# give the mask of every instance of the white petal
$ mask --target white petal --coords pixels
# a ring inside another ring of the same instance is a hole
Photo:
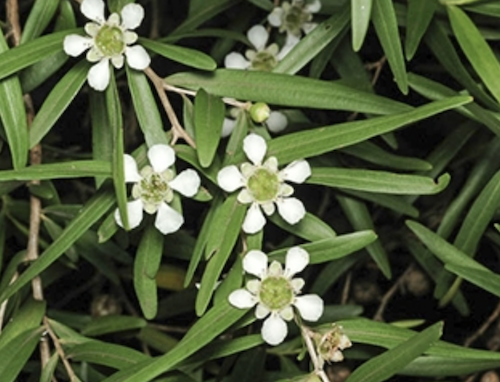
[[[266,254],[261,251],[257,250],[252,250],[247,253],[243,259],[243,269],[248,273],[256,276],[262,278],[266,274],[267,270],[268,258]]]
[[[178,212],[165,203],[161,203],[157,212],[155,223],[155,227],[161,232],[165,235],[177,231],[181,227],[184,222],[183,216]]]
[[[137,163],[133,157],[131,155],[125,154],[124,157],[124,170],[125,182],[128,183],[135,182],[133,183],[140,181],[142,178],[138,170]]]
[[[137,45],[130,47],[125,48],[125,57],[126,55],[128,65],[132,68],[138,70],[144,70],[150,65],[151,59],[149,55],[143,47],[139,45]]]
[[[311,174],[311,169],[309,163],[305,160],[297,160],[292,162],[285,168],[280,172],[282,179],[294,182],[295,183],[303,183]]]
[[[190,169],[186,169],[176,176],[173,180],[169,182],[169,186],[183,195],[189,197],[193,197],[197,193],[200,186],[201,181],[199,176],[196,171]]]
[[[175,152],[171,146],[163,144],[157,144],[150,147],[147,153],[148,158],[150,163],[152,167],[155,172],[160,173],[164,171],[175,163]]]
[[[63,48],[66,54],[70,56],[74,57],[78,56],[88,49],[93,45],[93,39],[73,34],[65,37],[63,44]]]
[[[132,30],[138,27],[141,23],[144,17],[144,10],[142,6],[138,4],[132,4],[128,4],[121,9],[122,26],[126,29]]]
[[[243,145],[243,149],[247,157],[251,160],[254,165],[260,165],[266,153],[267,149],[267,145],[265,140],[260,136],[256,134],[251,134],[244,138]]]
[[[275,27],[280,27],[282,24],[282,20],[284,11],[281,7],[277,7],[273,9],[273,10],[268,16],[268,21],[271,25]]]
[[[270,311],[265,305],[258,303],[256,309],[255,314],[257,319],[262,319],[266,317],[270,312]]]
[[[321,8],[321,1],[319,0],[310,0],[306,6],[305,5],[305,9],[311,13],[318,13]]]
[[[224,118],[221,135],[222,137],[226,137],[230,135],[234,129],[236,125],[236,120],[228,118]]]
[[[242,227],[244,232],[249,234],[253,234],[259,232],[265,226],[266,220],[258,204],[253,203],[247,211]]]
[[[136,228],[141,222],[143,218],[143,205],[141,200],[139,199],[127,203],[127,212],[129,223],[130,229]],[[115,221],[120,227],[124,227],[123,223],[120,216],[118,208],[115,211]]]
[[[293,309],[290,305],[286,307],[279,312],[280,317],[287,321],[291,321],[293,319],[294,315]]]
[[[87,79],[90,86],[94,89],[98,91],[102,91],[106,89],[109,83],[110,79],[110,75],[109,60],[107,59],[102,59],[101,61],[91,67],[88,73]]]
[[[85,31],[89,36],[94,37],[99,33],[101,26],[98,24],[94,22],[87,22],[84,27]]]
[[[254,202],[254,198],[250,192],[245,188],[243,188],[239,193],[237,197],[237,199],[240,203],[245,204],[249,204]]]
[[[261,204],[261,207],[267,216],[271,216],[275,211],[275,206],[273,202],[269,202],[267,203]]]
[[[124,59],[123,55],[118,55],[111,58],[111,62],[114,67],[118,69],[120,69],[123,67]]]
[[[306,35],[307,34],[308,34],[314,30],[318,25],[317,23],[305,23],[302,25],[302,29]]]
[[[231,165],[221,169],[218,173],[217,178],[217,183],[224,191],[228,192],[232,192],[245,185],[245,181],[242,174],[235,165]]]
[[[292,225],[298,223],[304,216],[306,212],[304,206],[301,201],[295,198],[288,198],[278,199],[276,203],[278,208],[278,212],[285,221]]]
[[[288,250],[286,257],[285,275],[290,278],[297,273],[301,272],[309,263],[309,256],[308,252],[303,249],[299,247],[293,247]]]
[[[235,306],[236,308],[243,309],[251,308],[256,304],[256,300],[254,296],[245,289],[237,289],[230,294],[228,298],[231,305]]]
[[[324,307],[323,301],[318,295],[312,294],[296,297],[295,303],[294,301],[294,306],[298,309],[300,314],[305,320],[310,321],[316,321],[320,318],[323,313]]]
[[[300,41],[300,38],[288,32],[287,37],[285,44],[282,48],[277,55],[277,57],[279,61],[283,59]]]
[[[268,128],[271,132],[276,133],[283,131],[287,126],[288,124],[288,120],[286,116],[282,113],[278,111],[271,111],[271,112],[266,122],[266,124]]]
[[[268,40],[269,36],[269,35],[265,27],[261,25],[255,25],[248,30],[247,35],[247,36],[249,40],[256,49],[258,51],[260,51],[264,49]]]
[[[97,22],[101,24],[105,21],[104,11],[105,5],[103,0],[83,0],[80,7],[80,11],[89,19]]]
[[[224,65],[226,68],[235,69],[247,69],[251,64],[251,62],[246,59],[242,54],[236,52],[232,52],[227,55],[226,56],[224,60]]]
[[[285,338],[287,334],[287,327],[286,323],[280,316],[276,314],[272,314],[269,318],[264,321],[261,332],[263,337],[264,341],[273,346],[280,344]]]

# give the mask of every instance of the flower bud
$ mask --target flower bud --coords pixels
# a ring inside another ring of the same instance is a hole
[[[271,111],[269,107],[266,103],[261,102],[257,102],[250,107],[249,112],[251,117],[254,122],[261,123],[265,121],[269,118]]]

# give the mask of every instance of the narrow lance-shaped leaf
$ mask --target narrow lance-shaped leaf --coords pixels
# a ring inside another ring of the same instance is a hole
[[[225,107],[220,97],[211,95],[201,88],[197,92],[195,99],[194,110],[194,117],[195,137],[196,141],[198,158],[201,166],[206,168],[211,165],[217,149],[220,140],[225,111]]]
[[[436,8],[437,2],[430,0],[408,0],[407,23],[407,28],[405,42],[405,52],[407,60],[411,60],[416,52],[420,42],[426,31],[434,14]]]
[[[146,319],[152,319],[156,316],[158,303],[157,298],[156,275],[160,266],[163,249],[163,240],[164,236],[153,225],[149,225],[145,230],[139,245],[134,262],[134,287],[143,313]]]
[[[59,0],[46,0],[44,1],[35,1],[29,15],[27,20],[24,26],[21,38],[21,44],[30,41],[39,36],[48,25],[53,17],[59,5]]]
[[[475,25],[461,9],[455,6],[448,6],[447,9],[453,31],[463,51],[486,87],[491,92],[498,102],[500,102],[500,63],[491,49]]]
[[[408,111],[410,106],[379,96],[360,91],[334,81],[325,81],[298,76],[293,76],[277,73],[253,71],[246,71],[231,69],[219,69],[211,73],[178,73],[164,79],[168,84],[185,87],[194,90],[201,88],[214,95],[285,106],[354,111],[366,113],[381,114],[391,114]]]
[[[0,118],[4,128],[9,146],[13,165],[15,169],[20,169],[26,165],[28,154],[28,130],[27,117],[24,105],[23,95],[18,77],[14,76],[0,81]],[[7,43],[1,30],[0,31],[0,53],[9,51]]]
[[[23,181],[36,180],[65,179],[66,178],[93,177],[94,176],[110,177],[111,173],[111,166],[109,162],[88,160],[84,160],[80,161],[74,161],[59,163],[44,164],[40,165],[26,167],[20,170],[12,170],[0,171],[0,181],[19,180]]]
[[[169,144],[163,125],[160,113],[157,104],[146,77],[142,72],[130,69],[126,64],[126,70],[128,83],[137,118],[145,139],[147,146],[150,147],[156,144]]]
[[[366,34],[369,25],[372,8],[373,0],[351,0],[351,17],[352,27],[351,25],[352,33],[352,49],[357,52],[362,47]]]
[[[111,172],[111,167],[113,151],[113,139],[112,132],[109,128],[108,118],[105,100],[105,95],[101,92],[89,92],[89,107],[92,130],[92,155],[95,160],[100,160],[108,162],[110,174]],[[102,176],[95,176],[96,186],[98,189],[106,179]]]

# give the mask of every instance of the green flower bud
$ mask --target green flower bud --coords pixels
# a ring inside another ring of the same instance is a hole
[[[257,102],[250,107],[249,112],[251,117],[254,122],[261,123],[267,120],[269,117],[271,111],[269,107],[266,103],[261,102]]]

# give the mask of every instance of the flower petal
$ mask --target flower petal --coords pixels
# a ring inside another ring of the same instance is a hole
[[[140,198],[131,202],[127,202],[127,212],[129,223],[130,230],[136,228],[141,222],[143,218],[143,204]],[[124,226],[119,213],[119,209],[116,209],[114,217],[116,222],[119,226],[123,228]]]
[[[291,321],[293,319],[294,315],[293,308],[289,305],[280,311],[279,314],[281,317],[282,318],[287,321]]]
[[[226,68],[235,69],[246,69],[252,64],[241,54],[236,52],[232,52],[228,54],[227,54],[224,60],[224,65]]]
[[[298,310],[302,318],[308,321],[317,321],[321,316],[323,314],[324,306],[323,300],[317,295],[313,294],[298,296],[293,304]]]
[[[105,21],[104,11],[105,5],[103,0],[83,0],[80,6],[80,11],[89,19],[97,22],[101,24]]]
[[[297,273],[301,272],[309,263],[310,258],[308,252],[303,249],[299,247],[293,247],[288,250],[286,256],[285,273],[286,277],[290,278]]]
[[[237,289],[231,293],[228,297],[230,304],[237,308],[241,309],[245,309],[253,307],[257,302],[255,297],[245,289]]]
[[[288,123],[288,119],[287,119],[286,115],[281,112],[277,111],[271,111],[271,112],[266,122],[265,122],[269,130],[274,133],[277,133],[282,131],[287,127]]]
[[[224,118],[221,135],[222,137],[226,137],[230,135],[234,129],[236,125],[236,120],[228,118]]]
[[[305,7],[306,10],[311,13],[318,13],[321,8],[321,1],[319,0],[310,0]]]
[[[64,50],[67,55],[74,57],[78,56],[88,49],[93,45],[93,39],[74,34],[70,34],[64,38],[63,47]]]
[[[278,212],[285,221],[292,225],[297,223],[304,217],[306,212],[304,206],[301,201],[296,198],[291,197],[287,198],[278,199],[276,202],[278,208]]]
[[[318,25],[317,23],[305,23],[302,25],[302,29],[306,35],[307,34],[308,34],[314,30]]]
[[[218,173],[217,178],[217,183],[224,191],[229,192],[233,192],[239,188],[243,187],[245,185],[245,181],[241,173],[235,165],[231,165],[221,169]]]
[[[275,7],[272,11],[268,16],[268,20],[269,24],[275,27],[279,27],[282,25],[283,19],[284,10],[280,7]]]
[[[148,149],[147,155],[150,163],[152,167],[155,172],[160,173],[164,171],[175,163],[175,152],[171,146],[164,144],[155,144]]]
[[[138,70],[143,70],[147,68],[151,63],[151,59],[148,53],[143,47],[139,45],[134,45],[136,46],[127,47],[124,52],[127,59],[127,64],[132,68]]]
[[[260,51],[264,49],[268,40],[269,36],[269,34],[264,26],[260,25],[256,25],[252,27],[247,31],[247,36],[249,40],[256,49],[258,51]]]
[[[264,341],[273,346],[280,344],[285,338],[287,334],[287,327],[286,323],[280,316],[276,314],[272,314],[269,318],[264,321],[261,332],[263,337]]]
[[[142,178],[138,170],[137,163],[133,157],[131,155],[125,154],[124,157],[124,170],[125,182],[128,183],[135,182],[133,183],[140,181]]]
[[[141,23],[144,17],[144,10],[142,6],[138,4],[130,3],[132,4],[128,4],[122,8],[121,13],[122,22],[122,26],[126,29],[132,30],[138,27]]]
[[[177,175],[173,180],[169,182],[169,186],[183,195],[189,197],[193,197],[197,193],[200,186],[201,181],[199,176],[196,171],[190,169],[186,169]]]
[[[237,197],[237,199],[240,203],[245,204],[249,204],[254,202],[254,198],[250,192],[245,188],[243,188],[239,193]]]
[[[244,138],[243,145],[243,149],[247,157],[251,160],[254,165],[260,165],[265,155],[267,150],[267,146],[266,142],[263,137],[256,134],[251,134]]]
[[[183,216],[178,212],[165,203],[161,203],[158,209],[155,221],[155,226],[161,233],[166,234],[172,233],[176,231],[181,227],[184,222]]]
[[[280,61],[300,42],[300,38],[291,33],[288,33],[287,36],[286,41],[284,45],[277,55],[277,59]]]
[[[309,163],[305,160],[296,160],[289,164],[284,169],[280,171],[280,176],[285,180],[291,181],[295,183],[303,183],[311,174],[311,169]]]
[[[260,303],[258,303],[256,309],[255,314],[257,319],[262,319],[266,317],[270,312],[270,310],[264,305]]]
[[[244,232],[249,234],[253,234],[259,232],[265,226],[266,220],[258,204],[254,202],[247,211],[242,227]]]
[[[245,272],[251,274],[260,278],[264,277],[267,271],[268,258],[266,254],[261,251],[257,250],[251,250],[243,257],[243,268]]]
[[[107,59],[102,59],[101,61],[91,67],[88,73],[87,79],[90,86],[94,89],[98,91],[104,91],[107,87],[109,83],[110,79],[110,75],[109,60]]]
[[[118,69],[120,69],[123,67],[124,59],[123,55],[117,55],[111,58],[111,62],[114,67]]]

